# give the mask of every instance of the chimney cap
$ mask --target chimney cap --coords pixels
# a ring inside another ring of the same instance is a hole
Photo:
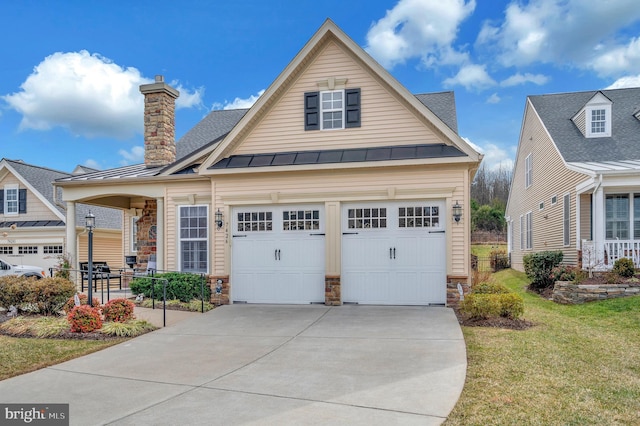
[[[155,81],[156,83],[160,83],[164,82],[164,78],[163,75],[156,75],[155,77]]]
[[[139,89],[142,94],[163,93],[167,94],[175,99],[179,97],[179,91],[165,83],[163,75],[156,75],[154,83],[140,85]]]

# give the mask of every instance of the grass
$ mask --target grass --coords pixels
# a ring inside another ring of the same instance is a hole
[[[53,365],[94,352],[119,343],[127,339],[93,340],[47,339],[9,337],[0,335],[0,380],[37,370],[49,366]]]
[[[471,244],[471,253],[481,258],[488,258],[492,250],[502,249],[501,250],[507,251],[507,244],[499,244]]]
[[[572,306],[559,305],[524,291],[527,281],[525,275],[509,269],[495,274],[495,279],[524,297],[525,305],[524,318],[535,323],[534,327],[521,331],[493,328],[463,327],[468,357],[467,380],[461,397],[444,425],[512,425],[516,424],[539,425],[621,425],[640,424],[640,296]]]

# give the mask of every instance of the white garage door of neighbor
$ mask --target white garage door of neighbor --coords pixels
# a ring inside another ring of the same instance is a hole
[[[446,250],[444,201],[408,201],[402,202],[368,203],[345,203],[342,208],[342,298],[345,303],[404,305],[444,304],[446,300]]]
[[[281,206],[237,207],[233,211],[231,296],[234,302],[261,303],[283,303],[287,304],[322,303],[325,299],[325,256],[324,205],[300,206]]]

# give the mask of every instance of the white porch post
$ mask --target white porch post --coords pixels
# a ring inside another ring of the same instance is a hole
[[[72,269],[79,269],[79,262],[77,250],[76,221],[76,203],[72,201],[68,201],[66,204],[66,252],[72,260]]]
[[[165,269],[165,255],[164,251],[165,243],[165,226],[164,203],[164,198],[156,198],[157,214],[157,221],[156,228],[157,232],[156,243],[156,255],[157,269],[161,271]]]
[[[597,268],[604,266],[604,252],[605,230],[605,199],[602,185],[599,185],[593,195],[593,231],[594,229],[593,237],[595,261],[594,264]]]

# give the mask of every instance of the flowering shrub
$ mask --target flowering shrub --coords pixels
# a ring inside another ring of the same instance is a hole
[[[128,300],[123,298],[114,299],[106,303],[103,308],[103,312],[105,321],[124,322],[130,319],[133,319],[134,317],[133,313],[135,305],[134,303]]]
[[[71,326],[71,332],[84,333],[92,332],[101,328],[102,326],[102,322],[99,309],[85,305],[81,305],[73,308],[68,314],[67,318]]]
[[[75,296],[68,299],[63,308],[65,314],[69,314],[75,306]],[[84,294],[79,294],[78,296],[80,301],[80,305],[88,305],[88,296]],[[92,306],[96,308],[100,307],[100,301],[95,297],[93,297],[93,301]]]

